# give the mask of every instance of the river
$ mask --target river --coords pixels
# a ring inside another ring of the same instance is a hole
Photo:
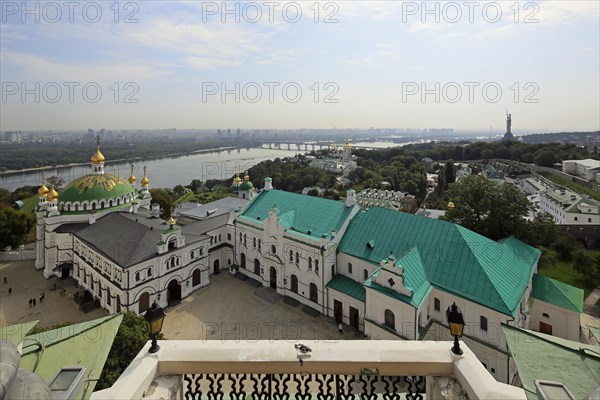
[[[147,166],[147,175],[150,182],[149,187],[161,187],[172,188],[178,184],[187,185],[194,179],[205,181],[209,179],[227,179],[239,171],[241,172],[265,160],[293,156],[300,152],[296,150],[255,148],[248,149],[233,149],[151,160],[134,164],[134,174],[139,182],[143,175],[143,166]],[[40,184],[41,171],[14,174],[0,177],[0,187],[12,191],[19,187],[27,185],[36,186]],[[64,179],[64,185],[77,178],[92,173],[91,165],[66,167],[45,170],[43,174],[47,177],[54,175]],[[105,154],[107,161],[104,172],[128,178],[130,172],[130,164],[126,163],[110,164],[110,154]]]
[[[274,143],[270,149],[269,144],[265,144],[260,148],[250,148],[219,150],[183,156],[160,158],[134,164],[134,175],[140,180],[143,175],[143,166],[147,166],[147,175],[150,182],[150,188],[155,187],[172,188],[177,185],[188,185],[194,179],[205,181],[209,179],[227,179],[237,172],[241,172],[263,161],[286,157],[310,151],[314,142],[307,142],[302,144],[299,150],[294,143],[291,150],[284,144],[279,150]],[[41,171],[30,171],[7,175],[0,174],[0,187],[12,191],[21,186],[39,186],[41,178]],[[47,169],[43,172],[46,177],[57,176],[64,180],[64,185],[77,178],[92,173],[91,164]],[[110,154],[105,154],[107,161],[104,172],[127,178],[130,173],[130,164],[126,162],[120,163],[110,163]],[[385,148],[405,145],[414,142],[402,143],[396,143],[389,141],[361,142],[352,143],[352,147],[363,148]],[[314,146],[317,151],[321,146]]]

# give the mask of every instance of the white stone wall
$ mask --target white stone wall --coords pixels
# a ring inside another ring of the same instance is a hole
[[[332,289],[328,289],[328,316],[335,318],[334,309],[334,304],[335,300],[342,302],[342,319],[344,324],[350,325],[350,306],[358,310],[358,330],[364,332],[365,330],[365,303],[357,299]]]
[[[339,253],[337,256],[338,261],[337,266],[337,273],[341,274],[354,280],[361,283],[366,280],[365,276],[370,276],[373,272],[379,268],[379,265],[375,265],[371,263],[349,255],[344,253]],[[352,270],[350,273],[349,264],[353,265],[352,266]]]
[[[400,338],[388,332],[383,327],[385,320],[385,310],[388,309],[393,312],[395,323],[395,332],[403,337],[412,340],[416,339],[415,330],[415,325],[416,309],[405,303],[394,299],[384,294],[378,292],[372,289],[366,288],[366,308],[365,317],[379,325],[376,330],[373,323],[365,322],[365,334],[372,339],[379,339],[383,340]]]
[[[540,331],[540,321],[552,326],[552,335],[566,339],[575,341],[579,341],[580,335],[580,314],[534,298],[532,304],[530,312],[531,320],[530,330]]]
[[[240,272],[258,281],[264,286],[270,286],[271,267],[275,268],[277,275],[276,289],[279,294],[290,296],[301,302],[327,314],[325,286],[329,282],[331,273],[331,266],[335,264],[335,245],[330,242],[309,240],[284,231],[282,226],[278,224],[276,217],[272,216],[262,224],[252,224],[246,221],[238,222],[235,229],[235,244],[236,264],[241,266],[242,252],[246,259],[246,269],[240,268]],[[317,285],[317,302],[310,300],[310,284]],[[298,279],[298,293],[292,293],[292,274]],[[256,258],[260,264],[260,271],[257,275],[254,268]],[[271,250],[275,246],[275,255]],[[290,251],[293,257],[290,262]]]

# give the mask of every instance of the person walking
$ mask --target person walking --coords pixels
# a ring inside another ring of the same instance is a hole
[[[44,300],[43,294],[40,294],[39,298],[40,302],[40,304],[43,303],[43,298]]]
[[[32,299],[33,303],[33,306],[36,306],[36,299],[34,298]]]
[[[9,296],[12,292],[12,287],[9,287],[8,292]]]
[[[8,282],[6,275],[3,279],[3,283],[5,284],[9,283]]]
[[[343,334],[343,326],[341,321],[338,326],[338,331],[339,329],[340,334]]]
[[[33,299],[31,297],[29,300],[29,307],[31,308],[33,303]]]

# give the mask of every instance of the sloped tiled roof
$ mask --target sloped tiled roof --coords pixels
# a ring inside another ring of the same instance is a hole
[[[261,223],[267,218],[271,209],[276,208],[282,225],[292,232],[299,232],[317,240],[323,237],[329,238],[332,230],[338,231],[351,212],[352,207],[346,207],[344,203],[337,201],[276,190],[262,191],[248,206],[239,218]]]
[[[0,326],[0,340],[6,340],[10,342],[16,346],[18,346],[32,329],[36,326],[39,321],[35,320],[18,324]]]
[[[395,268],[402,267],[403,271],[403,286],[408,289],[413,293],[411,297],[407,296],[396,291],[373,282],[372,277],[378,277],[381,271],[381,267],[370,277],[364,283],[365,287],[368,287],[393,298],[398,299],[411,305],[418,307],[431,290],[431,285],[427,279],[423,265],[417,247],[413,247],[399,260],[394,263]]]
[[[365,290],[363,286],[359,283],[350,278],[340,274],[337,274],[327,285],[327,287],[335,290],[357,299],[363,302],[365,301]]]
[[[34,372],[49,383],[62,367],[86,367],[84,378],[88,383],[83,386],[78,393],[74,393],[72,398],[83,399],[89,399],[100,376],[117,332],[123,318],[123,314],[117,314],[106,317],[68,326],[28,336],[23,341],[23,347],[20,367]]]
[[[381,208],[372,208],[357,215],[351,222],[339,246],[339,251],[377,264],[392,252],[397,256],[403,257],[415,247],[418,252],[427,281],[434,286],[496,310],[507,315],[514,316],[518,309],[518,305],[541,252],[512,237],[500,242],[496,242],[460,226],[451,223]],[[413,275],[421,273],[419,268],[405,268],[404,273],[406,281],[419,280]],[[366,244],[372,241],[376,244],[372,247]]]
[[[534,274],[532,282],[532,291],[531,295],[535,298],[557,306],[563,308],[580,313],[583,313],[584,292],[583,290],[545,276],[538,274]]]
[[[123,268],[130,267],[157,255],[157,245],[161,240],[161,229],[157,229],[140,222],[131,219],[118,213],[111,213],[99,219],[93,224],[73,234]],[[207,232],[226,223],[227,214],[192,223],[181,228],[187,244],[193,243],[202,240]]]
[[[243,199],[231,197],[226,197],[221,199],[202,205],[181,211],[175,210],[176,214],[195,219],[206,219],[207,217],[220,215],[234,211],[239,208],[242,209],[248,205],[249,201],[248,199]]]
[[[542,380],[560,382],[567,386],[576,399],[586,399],[600,384],[600,354],[597,346],[588,345],[578,342],[572,341],[541,333],[517,328],[502,324],[509,351],[515,363],[519,377],[528,399],[533,400],[538,400],[534,380]]]

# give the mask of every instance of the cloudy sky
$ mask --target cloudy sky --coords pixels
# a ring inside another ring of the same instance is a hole
[[[475,2],[395,1],[280,2],[276,1],[238,2],[163,1],[29,2],[1,0],[0,46],[2,91],[0,130],[194,128],[446,128],[503,132],[506,109],[512,113],[514,131],[600,130],[600,55],[600,1]]]

